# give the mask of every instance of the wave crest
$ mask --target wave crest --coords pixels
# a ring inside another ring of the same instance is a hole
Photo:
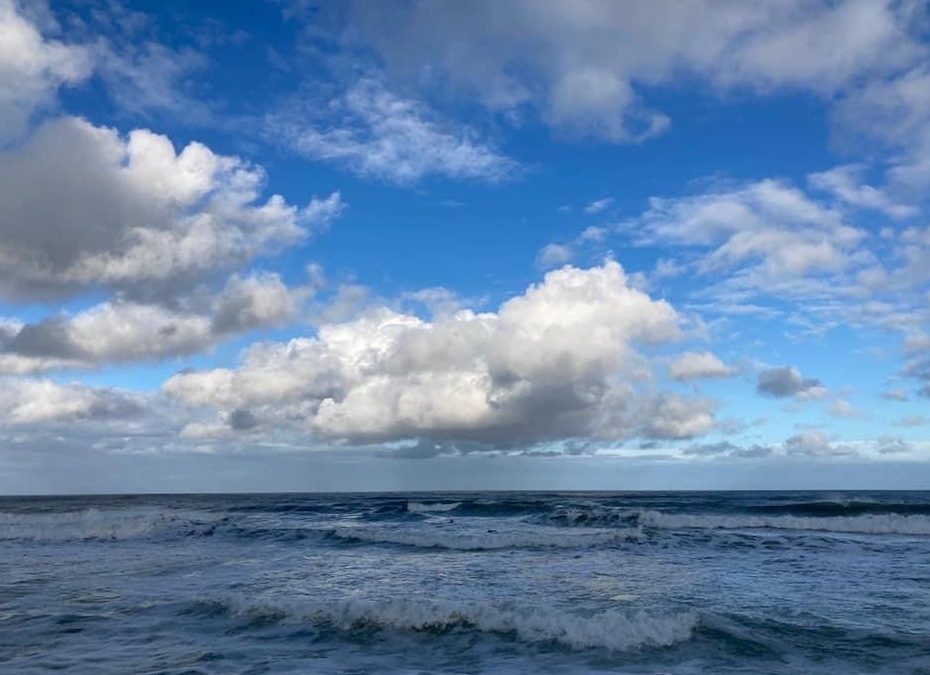
[[[517,531],[490,531],[483,533],[447,532],[436,530],[409,530],[378,528],[349,527],[332,530],[332,536],[347,541],[392,544],[424,548],[476,551],[515,548],[580,548],[606,545],[641,539],[642,533],[641,528],[631,528],[595,531],[570,532],[554,530],[544,531],[535,530]]]
[[[78,511],[39,513],[0,513],[0,540],[53,541],[86,540],[111,541],[159,535],[176,536],[208,536],[214,533],[216,519],[205,515],[199,516],[161,511],[112,511],[93,509]]]
[[[502,635],[512,635],[525,642],[554,642],[575,649],[602,648],[614,651],[627,651],[651,647],[667,647],[690,639],[699,621],[694,612],[666,615],[610,610],[586,616],[555,608],[535,607],[517,609],[482,603],[428,602],[400,599],[377,601],[354,599],[323,603],[303,603],[299,601],[276,601],[265,603],[244,602],[240,599],[225,599],[205,604],[214,611],[261,621],[304,621],[331,626],[343,630],[367,629],[374,630],[405,630],[423,632],[445,632],[461,628]]]
[[[461,506],[461,502],[439,503],[426,503],[410,501],[407,504],[407,511],[411,513],[446,513],[454,510]]]

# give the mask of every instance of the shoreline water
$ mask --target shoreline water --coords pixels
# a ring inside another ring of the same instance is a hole
[[[0,497],[0,672],[30,673],[56,668],[71,672],[366,672],[739,673],[916,673],[930,667],[930,491],[625,492],[464,492],[16,497]]]

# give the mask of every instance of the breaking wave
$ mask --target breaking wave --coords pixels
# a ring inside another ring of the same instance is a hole
[[[407,511],[411,513],[446,513],[454,510],[461,506],[461,502],[439,503],[424,503],[412,501],[407,503]]]
[[[345,630],[402,630],[440,633],[460,629],[470,629],[493,634],[514,636],[525,642],[554,642],[573,649],[602,648],[614,651],[627,651],[652,647],[666,647],[689,640],[698,624],[698,616],[692,612],[668,615],[652,615],[641,612],[630,613],[610,610],[587,616],[552,608],[535,607],[516,609],[484,603],[422,602],[401,599],[380,601],[355,599],[321,603],[275,601],[267,603],[254,603],[236,599],[224,599],[198,603],[193,612],[228,615],[258,621],[304,621]]]
[[[547,530],[498,531],[490,530],[484,533],[446,532],[434,529],[409,530],[378,528],[349,527],[332,530],[332,536],[347,541],[404,545],[413,547],[473,551],[515,548],[577,548],[606,545],[639,539],[643,535],[640,528],[630,528],[609,530],[569,531],[553,529]]]
[[[92,509],[77,511],[21,514],[23,513],[0,513],[0,540],[56,541],[83,540],[111,541],[160,535],[165,536],[209,536],[214,532],[218,518],[205,514],[194,515],[159,511],[116,511]]]
[[[674,514],[655,511],[643,511],[638,514],[637,521],[640,526],[663,529],[762,529],[801,530],[844,533],[871,534],[930,535],[930,518],[916,515],[873,514],[867,515],[826,517],[806,517],[786,515],[775,516],[688,514]]]

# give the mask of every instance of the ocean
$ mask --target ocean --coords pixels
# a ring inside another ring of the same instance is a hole
[[[480,493],[189,495],[0,498],[0,672],[5,673],[709,673],[930,673],[930,492]]]

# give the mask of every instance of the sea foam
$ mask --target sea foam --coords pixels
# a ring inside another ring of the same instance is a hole
[[[234,616],[265,620],[307,622],[332,626],[344,630],[369,629],[443,632],[458,629],[471,629],[499,635],[512,635],[525,642],[555,642],[574,649],[602,648],[614,651],[627,651],[650,647],[667,647],[690,639],[699,621],[695,612],[660,615],[612,610],[589,615],[583,615],[556,608],[532,607],[519,609],[488,603],[422,602],[405,599],[370,600],[352,599],[329,602],[303,602],[299,600],[248,602],[236,597],[203,604],[213,610]]]
[[[119,540],[159,535],[175,535],[182,536],[212,534],[214,518],[206,514],[185,514],[156,510],[149,511],[101,510],[91,508],[86,510],[43,513],[0,513],[0,540],[62,541],[75,540]]]
[[[424,503],[413,501],[407,502],[407,511],[411,513],[446,513],[452,511],[461,506],[461,502],[439,503]]]

